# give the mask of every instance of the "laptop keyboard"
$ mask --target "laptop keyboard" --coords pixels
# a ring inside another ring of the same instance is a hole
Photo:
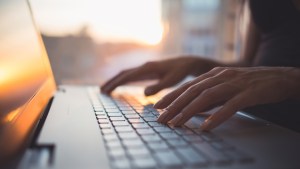
[[[129,169],[136,168],[140,169],[177,168],[197,168],[206,167],[211,165],[220,166],[226,166],[238,164],[247,164],[252,162],[253,158],[237,149],[233,146],[227,143],[222,139],[210,132],[201,132],[199,129],[191,128],[188,125],[180,127],[172,127],[156,122],[160,112],[152,108],[152,104],[145,104],[145,98],[137,98],[128,94],[124,95],[119,95],[111,97],[99,93],[99,90],[90,87],[89,93],[93,108],[105,143],[112,168],[117,169]]]

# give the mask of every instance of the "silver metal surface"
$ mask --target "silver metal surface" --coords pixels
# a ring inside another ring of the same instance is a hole
[[[51,108],[46,121],[38,139],[38,144],[54,144],[55,146],[53,164],[52,169],[81,169],[85,168],[92,169],[100,168],[105,169],[109,169],[109,161],[106,154],[106,150],[103,143],[102,135],[100,134],[99,127],[95,119],[95,115],[87,95],[86,88],[84,87],[76,87],[66,86],[64,92],[60,92],[56,94]]]

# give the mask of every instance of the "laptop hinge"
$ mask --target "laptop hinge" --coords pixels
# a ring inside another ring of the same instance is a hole
[[[40,118],[37,124],[34,128],[34,130],[31,141],[29,146],[25,151],[22,157],[22,159],[19,166],[18,165],[18,169],[30,169],[45,168],[49,167],[53,164],[55,144],[37,144],[37,140],[46,120],[47,117],[51,106],[53,101],[53,96],[49,101]]]

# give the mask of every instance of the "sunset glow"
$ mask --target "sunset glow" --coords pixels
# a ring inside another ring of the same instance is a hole
[[[32,0],[31,3],[38,25],[43,33],[56,36],[70,34],[76,34],[82,27],[87,26],[88,28],[88,33],[98,42],[136,42],[151,45],[156,45],[161,41],[163,33],[163,27],[161,21],[161,7],[160,0],[127,0],[125,1],[119,0],[42,0]]]

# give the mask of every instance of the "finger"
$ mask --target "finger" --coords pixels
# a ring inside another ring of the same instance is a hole
[[[109,93],[109,91],[111,84],[112,83],[121,77],[125,74],[129,74],[137,68],[133,68],[135,69],[130,69],[122,71],[108,81],[103,85],[101,87],[101,92],[105,93]]]
[[[108,94],[112,91],[117,87],[124,84],[132,81],[136,81],[142,79],[152,79],[156,76],[154,76],[155,72],[153,72],[153,67],[156,65],[151,65],[152,67],[145,65],[142,66],[124,71],[120,73],[116,76],[110,80],[101,88],[103,91],[103,92]]]
[[[186,90],[192,85],[196,82],[193,81],[188,81],[190,82],[187,82],[180,86],[176,89],[172,91],[163,97],[156,103],[153,106],[154,108],[159,109],[163,109],[165,108],[172,102],[181,94]]]
[[[239,90],[225,83],[223,83],[208,89],[204,91],[188,105],[179,113],[183,115],[182,116],[181,118],[177,116],[173,119],[172,120],[172,124],[175,126],[180,126],[187,122],[187,121],[197,113],[206,111],[219,106],[223,104],[231,98],[235,96],[239,91]]]
[[[197,83],[201,82],[201,81],[210,77],[214,76],[224,70],[226,68],[221,68],[217,67],[219,68],[215,68],[208,72],[201,75],[195,79],[191,81],[184,84],[170,93],[166,95],[161,99],[154,105],[154,108],[161,109],[165,108],[170,104],[185,91],[190,87],[196,84]]]
[[[159,117],[157,121],[162,123],[166,123],[173,118],[179,113],[180,113],[183,108],[185,107],[193,100],[205,90],[206,90],[221,83],[223,83],[223,79],[222,79],[215,76],[206,79],[190,87],[185,91],[167,107],[167,112],[162,114]]]
[[[244,92],[237,95],[233,98],[226,102],[223,107],[209,117],[201,126],[201,130],[209,130],[213,129],[221,124],[232,116],[238,111],[247,107],[253,106],[253,105],[257,104],[257,103],[251,93],[247,92]]]
[[[183,71],[178,71],[180,72],[175,72],[166,74],[158,83],[150,86],[145,89],[145,95],[147,96],[155,94],[161,90],[165,88],[170,87],[176,84],[182,80],[185,76],[187,74]]]

